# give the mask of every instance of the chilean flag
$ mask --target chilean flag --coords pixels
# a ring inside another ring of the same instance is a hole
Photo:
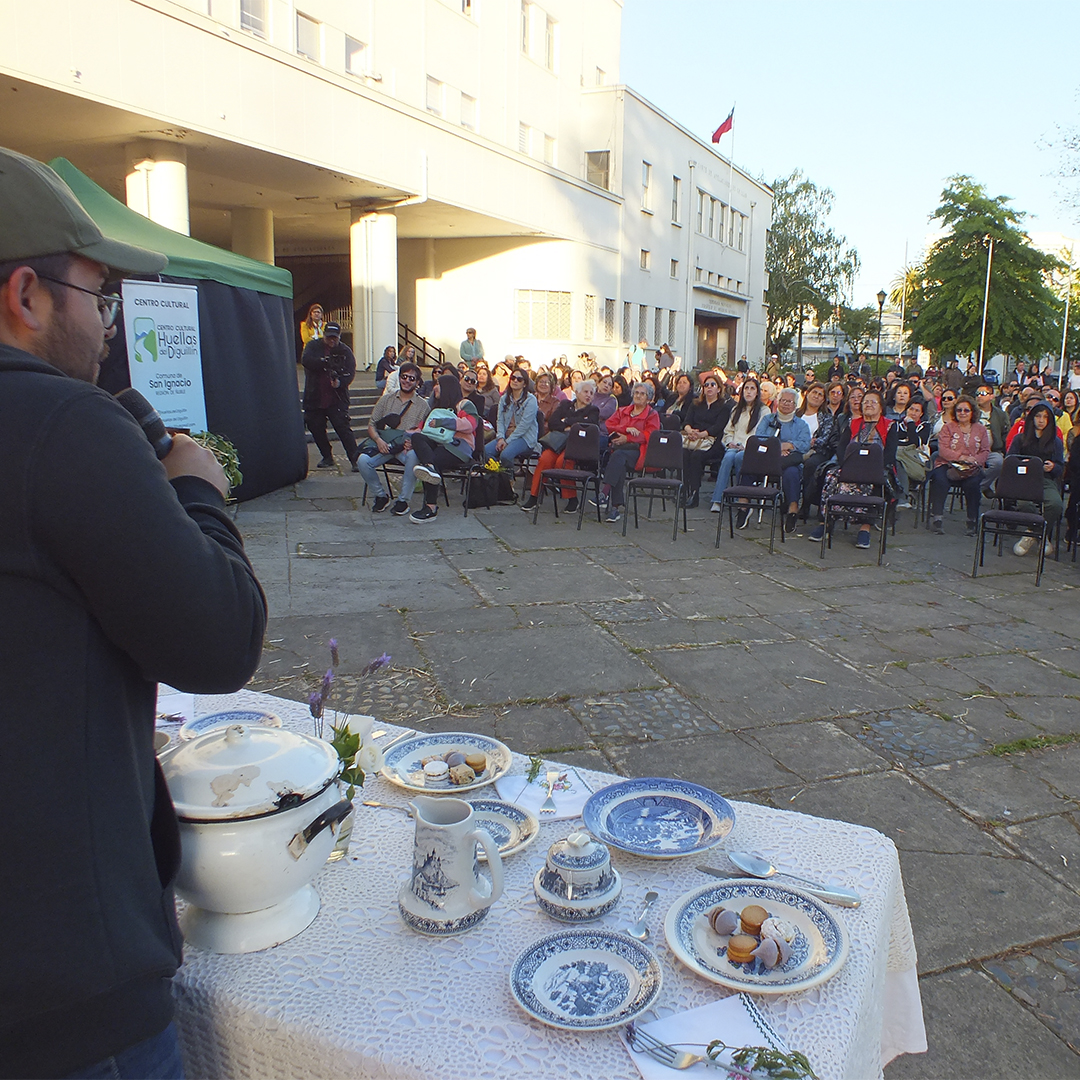
[[[733,127],[733,119],[734,107],[728,116],[718,128],[714,132],[711,140],[714,144],[718,143],[724,134],[731,131]]]

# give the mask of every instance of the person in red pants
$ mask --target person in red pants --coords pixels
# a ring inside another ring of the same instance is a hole
[[[576,383],[574,399],[560,402],[553,411],[548,421],[548,433],[541,441],[544,447],[533,475],[530,494],[519,507],[524,511],[531,511],[536,505],[544,472],[549,469],[574,468],[574,463],[566,459],[562,451],[568,430],[576,424],[599,424],[599,408],[592,403],[596,389],[594,380],[585,379]],[[569,514],[578,510],[575,486],[564,486],[562,490],[563,498],[568,500],[565,509]]]

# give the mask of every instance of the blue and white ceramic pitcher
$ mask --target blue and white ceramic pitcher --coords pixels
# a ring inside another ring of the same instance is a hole
[[[461,933],[478,924],[503,891],[503,868],[498,848],[490,834],[474,825],[472,805],[461,799],[417,796],[409,807],[416,824],[414,852],[410,879],[399,891],[399,911],[406,924],[420,933],[443,936]],[[478,842],[485,850],[491,881],[481,873],[475,850]]]

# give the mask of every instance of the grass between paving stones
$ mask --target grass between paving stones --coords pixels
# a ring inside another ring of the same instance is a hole
[[[1044,734],[1019,739],[1006,743],[997,744],[990,749],[989,753],[1000,757],[1015,753],[1023,753],[1059,745],[1064,745],[1080,740],[1080,732],[1061,734]]]

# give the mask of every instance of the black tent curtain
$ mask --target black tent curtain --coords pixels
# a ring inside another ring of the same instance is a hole
[[[239,454],[243,483],[231,493],[241,502],[302,480],[307,471],[308,454],[292,350],[293,319],[292,300],[210,281],[165,276],[162,281],[195,286],[198,291],[202,365],[208,429],[233,443]],[[130,385],[123,320],[117,320],[118,332],[100,372],[99,385],[113,394]]]

